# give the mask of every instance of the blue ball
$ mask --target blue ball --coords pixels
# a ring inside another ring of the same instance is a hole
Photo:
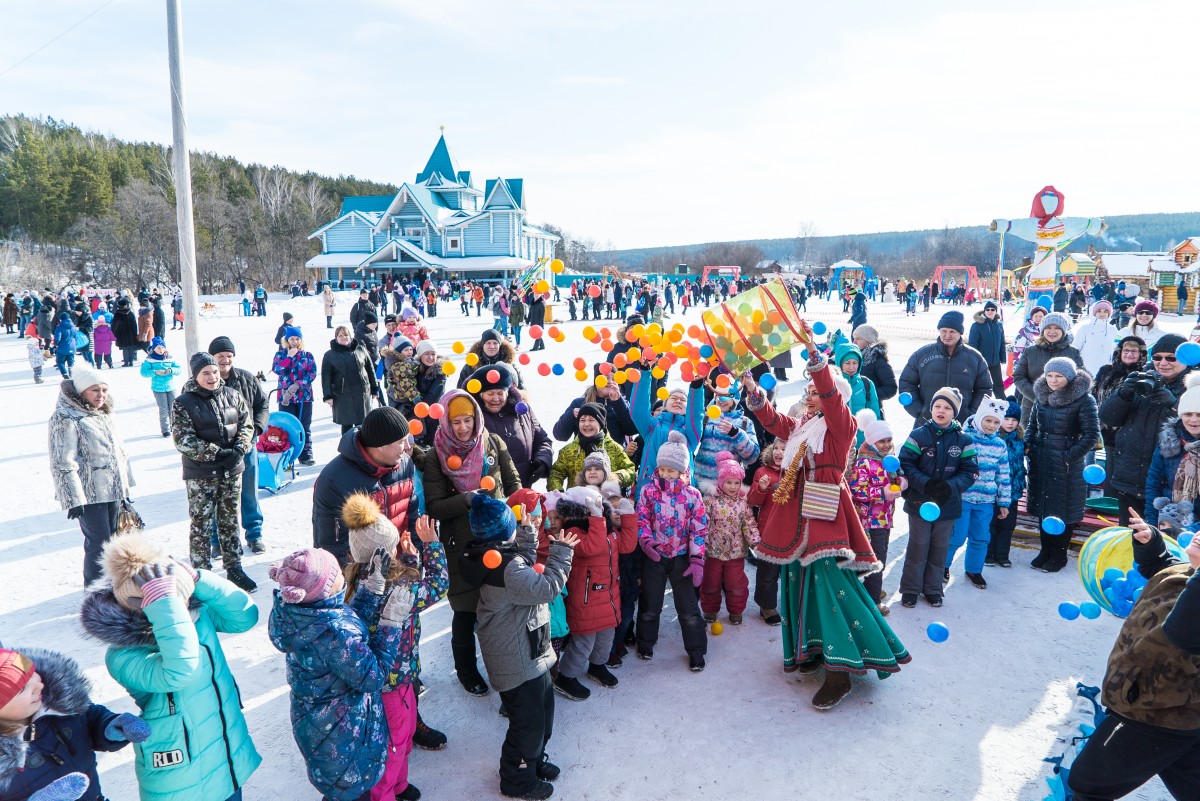
[[[1100,465],[1092,464],[1083,468],[1083,477],[1086,482],[1091,485],[1095,485],[1102,484],[1106,478],[1106,472]]]
[[[933,522],[937,520],[941,513],[940,507],[931,500],[922,504],[919,510],[919,513],[922,519],[928,522]]]
[[[1126,598],[1128,593],[1132,591],[1128,581],[1123,577],[1113,582],[1110,588],[1116,598],[1121,599]]]
[[[762,389],[766,391],[772,391],[777,385],[777,379],[772,373],[766,373],[760,378],[758,382]]]
[[[907,406],[913,402],[913,398],[911,394],[907,392],[899,394],[898,399],[902,405]]]
[[[898,459],[895,455],[889,454],[882,461],[882,465],[885,471],[892,472],[897,472],[900,468],[900,463]]]
[[[801,359],[805,361],[809,360],[809,353],[807,349],[803,349],[801,352]]]
[[[1200,363],[1200,344],[1191,341],[1180,344],[1176,349],[1175,354],[1178,361],[1188,366],[1195,366]]]
[[[1100,616],[1102,610],[1098,604],[1089,601],[1081,604],[1079,607],[1081,615],[1085,618],[1094,620]]]
[[[1119,599],[1112,587],[1109,587],[1103,591],[1104,598],[1108,601],[1110,607],[1114,609]]]
[[[934,621],[927,626],[927,635],[932,642],[939,643],[943,643],[949,638],[949,628],[943,623]]]
[[[564,374],[565,370],[561,364],[554,364],[552,368],[553,375],[560,376]]]
[[[523,415],[529,413],[529,406],[523,401],[519,401],[514,405],[514,410],[517,415]]]
[[[702,345],[699,350],[699,354],[703,359],[707,359],[711,358],[714,352],[713,348],[709,345]]]
[[[1144,586],[1142,587],[1138,587],[1133,593],[1132,600],[1135,604],[1139,600],[1144,590]]]
[[[1065,530],[1065,523],[1059,518],[1054,516],[1046,517],[1042,520],[1042,527],[1049,535],[1061,535]]]
[[[1195,536],[1193,532],[1184,532],[1177,538],[1177,542],[1181,548],[1187,548]]]
[[[1110,584],[1120,578],[1124,577],[1125,574],[1118,568],[1110,567],[1103,574],[1103,580]]]
[[[822,322],[816,322],[812,327],[813,333],[817,335],[822,335],[826,333],[827,329],[826,325]]]
[[[1067,620],[1076,620],[1080,615],[1080,609],[1076,604],[1068,602],[1059,603],[1058,612],[1061,617]]]

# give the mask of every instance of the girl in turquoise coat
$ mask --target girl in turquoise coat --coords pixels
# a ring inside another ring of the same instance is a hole
[[[241,788],[262,762],[247,729],[240,692],[225,657],[217,633],[244,633],[258,621],[258,610],[247,593],[207,570],[197,571],[172,559],[137,532],[115,537],[106,544],[103,555],[104,577],[87,591],[81,612],[81,622],[87,635],[109,644],[105,662],[111,676],[129,692],[152,731],[149,739],[135,745],[135,768],[142,801],[242,801]]]
[[[141,375],[151,379],[151,387],[158,407],[161,433],[164,438],[171,435],[169,424],[172,412],[172,406],[176,397],[175,378],[181,374],[181,367],[169,354],[162,338],[156,337],[152,339],[150,352],[140,368]]]

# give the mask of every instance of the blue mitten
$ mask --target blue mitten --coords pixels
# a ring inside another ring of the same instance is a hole
[[[76,772],[61,777],[45,787],[30,795],[28,801],[78,801],[86,791],[90,783],[89,779],[85,774]]]
[[[139,717],[130,713],[121,713],[106,726],[104,734],[107,739],[114,741],[127,740],[132,743],[140,743],[147,739],[151,733],[151,726]]]

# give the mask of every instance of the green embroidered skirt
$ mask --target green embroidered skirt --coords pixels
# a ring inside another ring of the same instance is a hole
[[[834,556],[816,560],[806,568],[796,561],[781,567],[781,600],[782,630],[785,668],[815,659],[823,660],[827,669],[863,675],[874,669],[881,679],[899,670],[899,665],[909,662],[911,657],[870,598],[856,574],[838,567]]]

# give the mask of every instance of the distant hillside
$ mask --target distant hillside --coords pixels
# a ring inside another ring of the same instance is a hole
[[[604,254],[615,262],[634,269],[664,270],[682,262],[698,267],[709,262],[705,259],[729,253],[761,254],[761,258],[787,262],[805,262],[823,266],[848,257],[877,268],[886,274],[920,274],[939,264],[971,264],[983,270],[994,269],[998,253],[999,237],[981,226],[799,238],[747,240],[622,250]],[[1072,244],[1067,251],[1085,251],[1090,244],[1100,251],[1163,251],[1187,237],[1200,235],[1200,212],[1113,215],[1105,218],[1108,227],[1100,237],[1085,237]],[[1016,266],[1033,252],[1033,245],[1010,237],[1006,241],[1006,266]]]

